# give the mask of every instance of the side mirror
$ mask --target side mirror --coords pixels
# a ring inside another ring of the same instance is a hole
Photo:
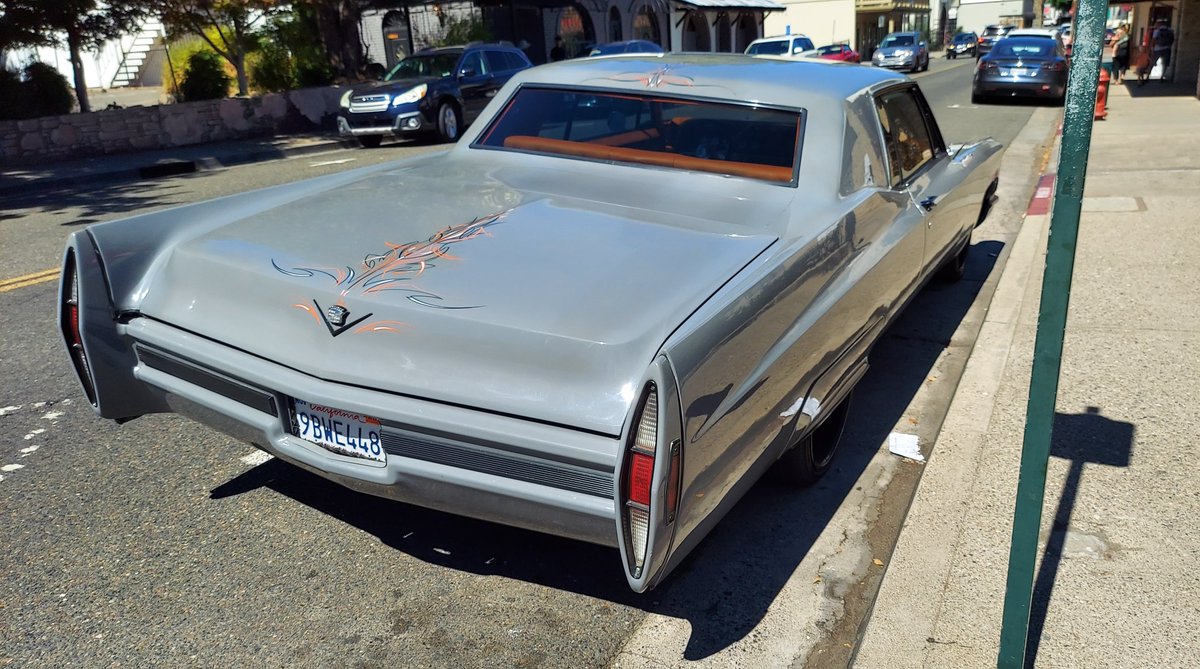
[[[464,67],[460,72],[460,77],[472,77],[477,76],[477,72],[475,68],[469,67]]]
[[[923,41],[919,43],[920,48],[921,47],[924,48],[927,46],[926,42]]]

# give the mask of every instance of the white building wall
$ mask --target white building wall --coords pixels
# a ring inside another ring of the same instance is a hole
[[[777,36],[787,34],[804,34],[813,40],[815,47],[840,42],[854,43],[856,27],[855,5],[853,0],[779,0],[787,9],[783,12],[772,12],[767,15],[765,21],[765,36]]]
[[[384,17],[389,10],[367,10],[362,13],[359,26],[360,38],[364,47],[364,63],[378,63],[386,66],[388,62],[386,54],[382,28]]]
[[[1018,26],[1026,4],[1021,0],[986,0],[982,1],[972,0],[961,0],[956,17],[956,27],[969,31],[980,32],[988,25],[1001,23],[1002,17],[1009,17],[1004,20]]]

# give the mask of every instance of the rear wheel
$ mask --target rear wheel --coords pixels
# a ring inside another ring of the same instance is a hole
[[[380,146],[382,140],[382,136],[376,135],[369,135],[365,136],[360,136],[358,139],[362,147],[367,148],[374,148]]]
[[[461,122],[461,118],[457,106],[451,102],[442,102],[438,109],[437,122],[438,133],[442,139],[448,142],[456,142],[459,137]]]
[[[790,482],[802,485],[812,485],[828,471],[839,446],[847,419],[851,396],[847,395],[840,403],[817,427],[811,430],[788,450],[774,466],[776,474]]]

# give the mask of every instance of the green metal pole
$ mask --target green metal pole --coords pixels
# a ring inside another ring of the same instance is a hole
[[[1101,49],[1104,43],[1107,0],[1079,0],[1057,179],[1042,290],[1012,535],[998,662],[999,669],[1017,669],[1024,666],[1038,540],[1069,297],[1099,73]]]

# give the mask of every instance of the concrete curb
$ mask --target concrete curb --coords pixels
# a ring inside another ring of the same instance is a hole
[[[936,631],[944,603],[944,592],[966,524],[965,510],[970,506],[971,481],[983,473],[978,471],[998,393],[1011,352],[1030,280],[1044,259],[1061,134],[1056,134],[1049,149],[1049,158],[1041,173],[989,306],[988,312],[941,429],[936,449],[930,457],[876,599],[877,610],[872,611],[852,667],[927,667],[931,645],[937,644]]]

